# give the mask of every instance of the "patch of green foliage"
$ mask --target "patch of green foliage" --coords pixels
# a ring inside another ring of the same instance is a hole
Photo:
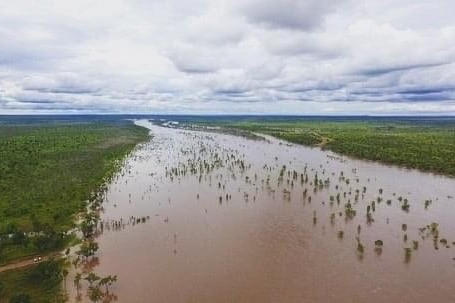
[[[0,264],[16,259],[62,249],[69,240],[65,236],[65,232],[74,227],[74,215],[85,210],[86,202],[94,191],[106,182],[108,177],[112,176],[118,168],[121,159],[133,149],[135,145],[148,137],[148,130],[128,122],[92,123],[47,123],[20,125],[0,125]],[[38,232],[41,234],[30,237],[28,232]]]
[[[61,282],[63,278],[62,273],[63,266],[62,261],[49,260],[30,267],[0,273],[0,303],[15,302],[32,302],[36,303],[59,302],[64,302],[64,298],[60,290]]]
[[[289,120],[291,121],[269,119],[264,121],[258,118],[205,123],[208,124],[266,134],[295,143],[312,146],[319,145],[326,149],[342,154],[365,159],[438,173],[450,176],[455,176],[455,124],[453,120],[440,122],[412,120],[373,120],[375,119],[336,121],[328,119]]]

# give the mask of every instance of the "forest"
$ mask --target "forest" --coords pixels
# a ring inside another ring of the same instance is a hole
[[[138,143],[147,139],[149,131],[128,121],[104,122],[66,121],[49,123],[0,124],[0,265],[8,264],[33,257],[63,250],[69,244],[79,240],[69,232],[76,227],[76,216],[80,213],[84,213],[89,201],[97,190],[105,184],[121,165],[121,161]],[[17,285],[22,285],[33,294],[32,298],[48,298],[46,292],[54,293],[55,288],[60,284],[56,282],[61,275],[62,269],[60,262],[46,261],[38,265],[23,269],[4,272],[0,272],[0,300],[15,295],[12,291],[20,289]],[[33,279],[40,270],[52,276],[48,279]],[[50,282],[42,287],[40,280]]]

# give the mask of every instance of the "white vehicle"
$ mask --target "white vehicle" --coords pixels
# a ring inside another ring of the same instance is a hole
[[[35,263],[42,260],[42,257],[35,257],[33,260]]]

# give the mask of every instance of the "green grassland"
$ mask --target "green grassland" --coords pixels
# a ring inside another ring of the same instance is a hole
[[[455,124],[453,120],[441,123],[414,121],[395,121],[389,120],[383,121],[367,120],[363,121],[301,120],[281,121],[254,119],[245,119],[236,121],[205,122],[200,120],[201,125],[216,125],[231,129],[237,129],[266,134],[295,143],[312,146],[318,146],[342,154],[358,158],[371,160],[451,176],[455,177]]]
[[[79,123],[44,123],[28,125],[0,125],[0,265],[18,259],[61,249],[70,241],[63,233],[74,227],[75,214],[84,210],[87,201],[93,192],[106,181],[106,177],[111,176],[118,167],[118,160],[123,158],[139,142],[148,137],[148,131],[129,122]],[[40,232],[39,236],[29,237],[23,233]]]

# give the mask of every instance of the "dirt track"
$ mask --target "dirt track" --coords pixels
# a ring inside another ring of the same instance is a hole
[[[25,267],[40,263],[54,257],[58,257],[62,255],[58,253],[56,255],[55,253],[45,256],[41,256],[41,260],[36,262],[34,260],[35,257],[25,260],[13,263],[8,264],[3,266],[0,266],[0,273],[3,272],[11,270]]]

